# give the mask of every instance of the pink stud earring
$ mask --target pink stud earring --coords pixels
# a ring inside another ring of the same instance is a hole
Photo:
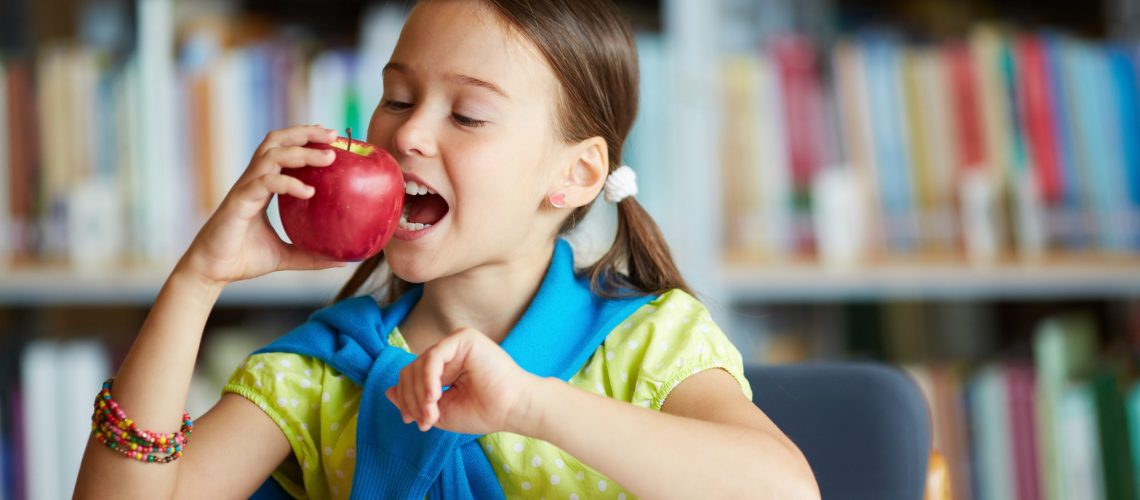
[[[563,192],[559,192],[549,196],[548,199],[551,205],[556,208],[561,208],[565,207],[565,198],[566,194]]]

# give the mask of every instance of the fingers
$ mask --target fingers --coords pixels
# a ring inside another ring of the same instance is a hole
[[[386,395],[400,410],[405,423],[416,422],[418,427],[422,432],[427,430],[440,421],[439,402],[442,396],[442,378],[446,364],[454,360],[456,350],[455,341],[445,339],[429,349],[413,362],[402,369],[398,383],[387,391]]]
[[[277,167],[296,168],[308,166],[313,166],[322,167],[331,164],[335,158],[335,152],[326,149],[324,150],[302,147],[303,146],[284,146],[273,148],[267,151],[262,157]]]
[[[302,125],[276,130],[269,132],[257,149],[257,155],[259,156],[274,148],[281,147],[302,146],[310,142],[327,144],[333,142],[337,136],[337,131],[317,125]]]

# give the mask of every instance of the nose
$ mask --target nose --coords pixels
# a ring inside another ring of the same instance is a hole
[[[405,156],[434,157],[437,152],[437,147],[435,133],[429,122],[425,107],[421,107],[408,115],[406,120],[398,126],[393,136],[394,150]]]

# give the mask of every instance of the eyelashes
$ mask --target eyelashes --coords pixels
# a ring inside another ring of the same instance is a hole
[[[478,128],[484,126],[487,122],[484,120],[477,120],[458,113],[452,113],[451,118],[457,125],[469,128]],[[390,111],[398,113],[412,108],[413,104],[406,102],[390,100],[385,100],[381,103],[381,107]]]

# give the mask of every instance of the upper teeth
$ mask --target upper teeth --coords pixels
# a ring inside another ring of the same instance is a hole
[[[405,181],[405,193],[411,195],[438,194],[434,192],[434,191],[427,187],[419,184],[414,181]]]

